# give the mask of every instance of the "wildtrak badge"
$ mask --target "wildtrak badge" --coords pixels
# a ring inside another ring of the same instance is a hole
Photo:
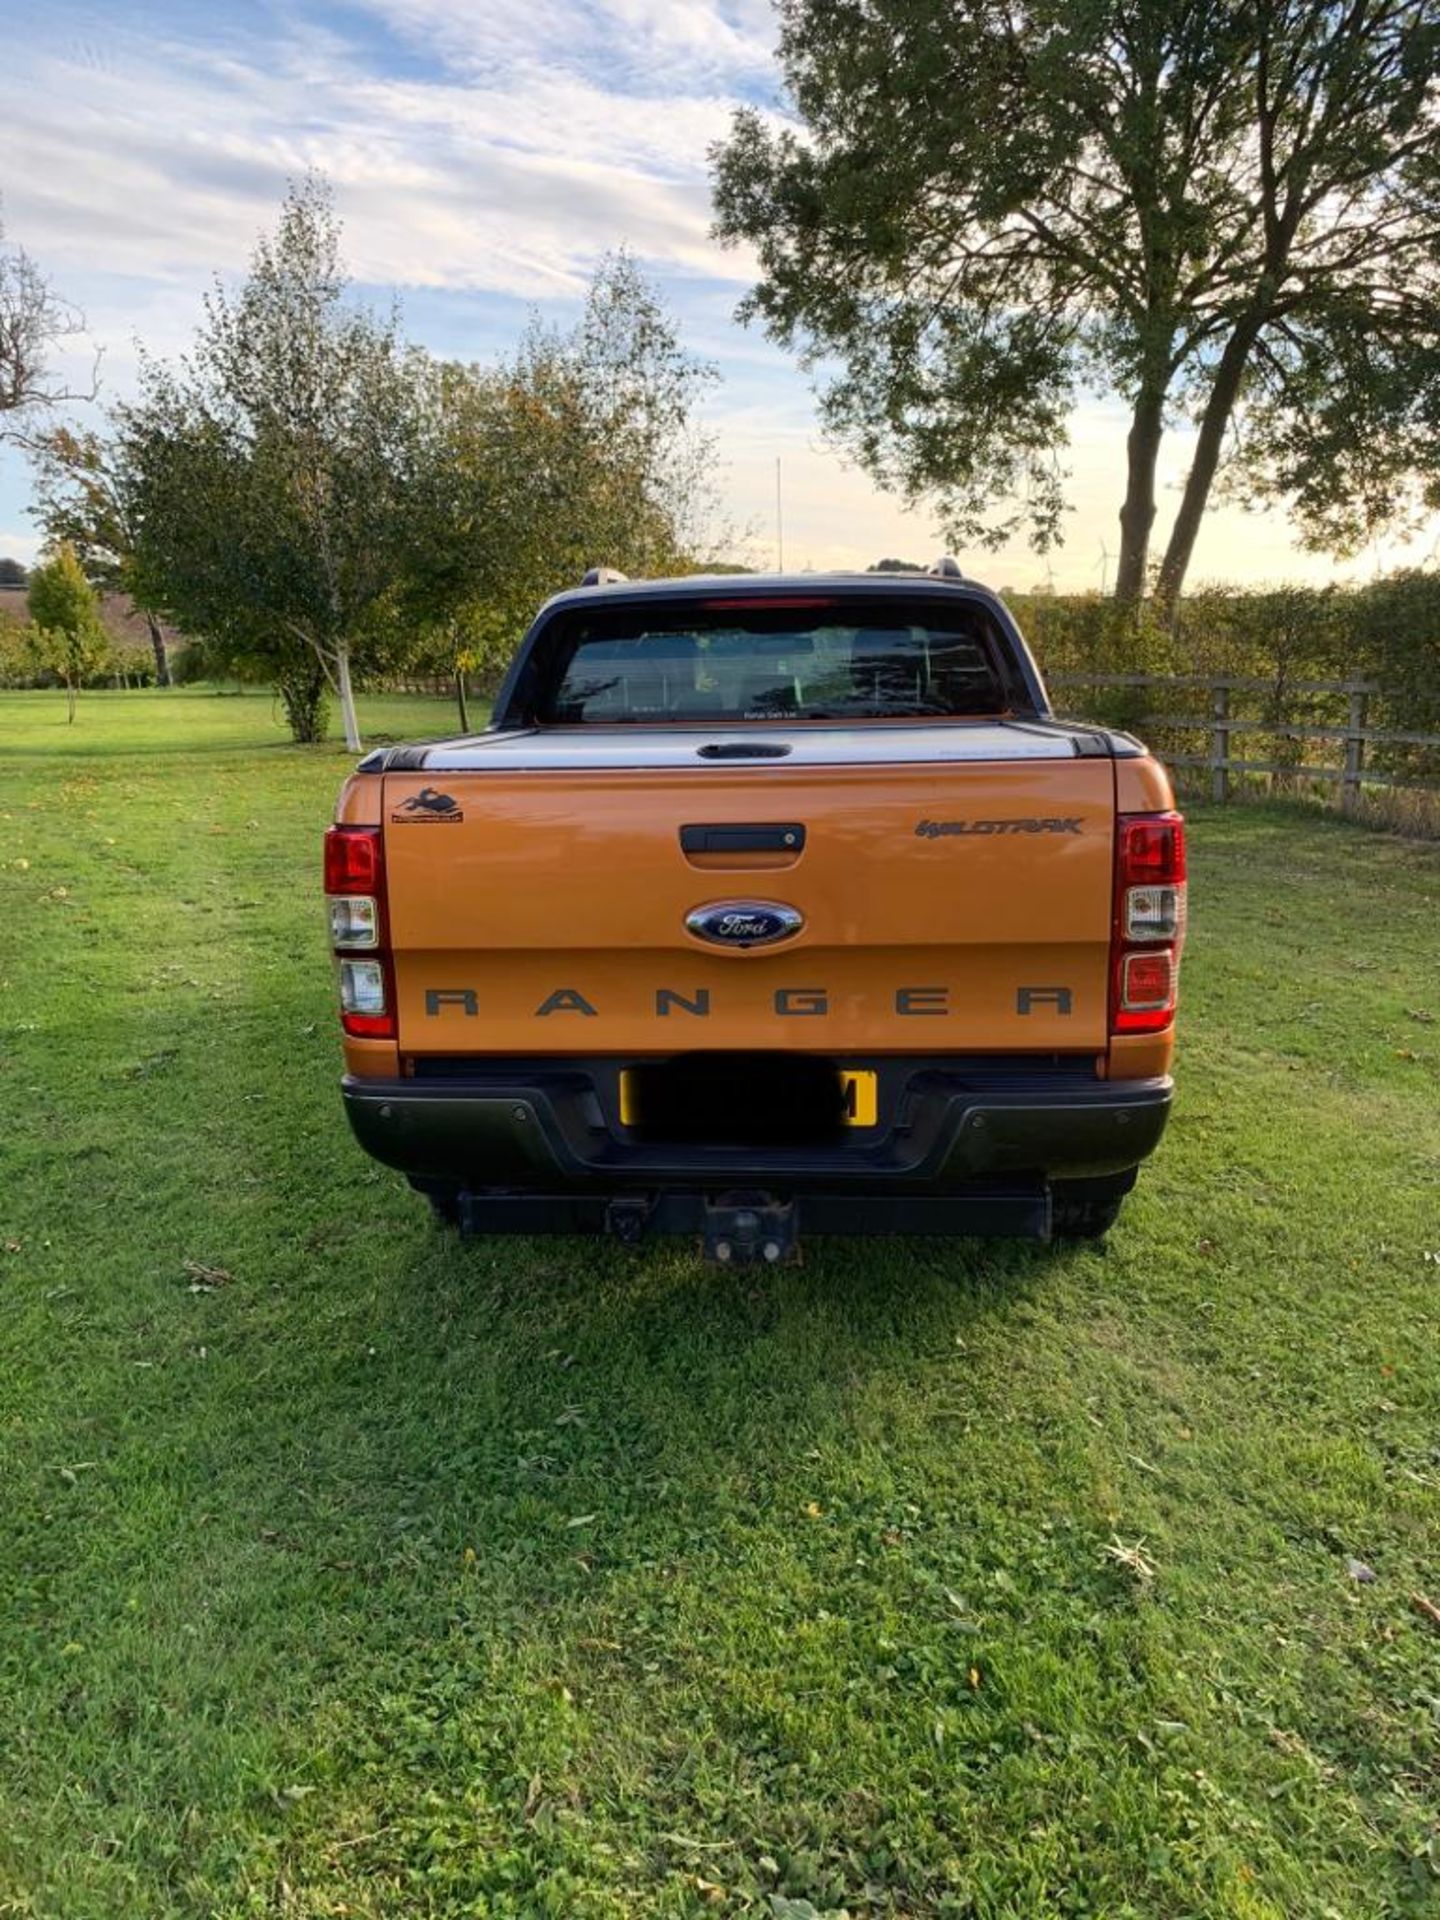
[[[1046,818],[1017,817],[996,819],[938,821],[921,819],[914,829],[916,837],[931,839],[950,836],[1032,834],[1046,833],[1059,834],[1079,834],[1083,831],[1080,817]]]

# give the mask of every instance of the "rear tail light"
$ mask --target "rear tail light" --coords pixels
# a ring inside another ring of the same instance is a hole
[[[324,840],[324,889],[327,895],[373,895],[379,890],[382,868],[382,852],[379,828],[336,826],[327,830]]]
[[[1172,1023],[1177,1005],[1179,967],[1186,926],[1186,864],[1184,822],[1179,813],[1120,815],[1117,820],[1115,895],[1112,940],[1111,1033],[1140,1033],[1160,1031]]]
[[[1153,951],[1130,952],[1125,955],[1121,972],[1120,1009],[1125,1012],[1168,1012],[1175,1005],[1176,969],[1173,949],[1166,948]]]
[[[387,936],[383,850],[379,828],[338,826],[327,829],[324,845],[324,875],[331,943],[337,959],[342,1028],[351,1037],[394,1038],[396,1033],[393,980]],[[352,958],[356,952],[369,952],[370,958]]]

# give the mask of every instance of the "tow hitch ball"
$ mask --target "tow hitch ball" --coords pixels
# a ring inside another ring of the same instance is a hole
[[[740,1266],[761,1262],[772,1265],[798,1258],[798,1235],[795,1205],[763,1194],[735,1194],[705,1202],[702,1247],[704,1257],[721,1265]]]
[[[793,1262],[799,1259],[798,1213],[794,1201],[782,1201],[765,1192],[736,1191],[699,1199],[699,1219],[702,1257],[726,1267]],[[695,1202],[688,1198],[678,1206],[667,1205],[665,1199],[637,1195],[614,1199],[605,1208],[605,1226],[608,1233],[624,1245],[638,1248],[652,1230],[680,1232],[695,1226]]]

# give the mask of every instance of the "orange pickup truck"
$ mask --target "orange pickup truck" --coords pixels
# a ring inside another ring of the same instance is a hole
[[[466,1232],[608,1231],[631,1243],[653,1231],[695,1233],[714,1259],[785,1259],[807,1232],[1095,1236],[1106,1231],[1165,1125],[1185,906],[1185,833],[1163,768],[1130,736],[1054,718],[1037,668],[1004,602],[944,562],[930,575],[705,576],[638,583],[603,573],[546,603],[520,648],[484,733],[372,752],[345,785],[325,847],[325,880],[344,1034],[344,1103],[356,1138]]]

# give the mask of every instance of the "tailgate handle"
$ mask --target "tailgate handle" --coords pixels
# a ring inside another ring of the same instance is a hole
[[[682,851],[686,854],[785,853],[797,856],[805,847],[806,828],[798,823],[773,824],[695,824],[682,826],[679,831]]]
[[[697,749],[697,756],[709,760],[734,760],[776,758],[786,756],[792,751],[789,743],[758,741],[726,741],[709,743]]]

